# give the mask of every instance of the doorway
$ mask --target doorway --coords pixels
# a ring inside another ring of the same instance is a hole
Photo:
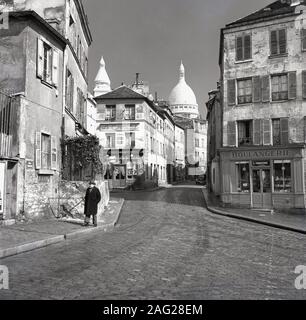
[[[114,166],[113,181],[113,188],[125,188],[126,186],[126,166],[124,165],[116,165]]]
[[[253,206],[254,208],[263,209],[271,209],[272,207],[272,192],[271,173],[271,169],[269,168],[253,168],[252,173],[252,181],[253,191],[252,195],[253,199]]]

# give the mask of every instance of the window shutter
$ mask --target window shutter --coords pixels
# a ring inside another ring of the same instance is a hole
[[[251,58],[251,54],[252,56],[251,49],[251,37],[250,35],[246,35],[244,38],[244,60],[252,59]]]
[[[256,103],[261,102],[262,98],[261,85],[261,80],[260,76],[255,76],[257,77],[253,77],[253,102]]]
[[[293,72],[289,72],[288,75],[288,95],[289,99],[296,99],[296,73],[295,71]]]
[[[270,119],[264,119],[262,120],[263,134],[263,144],[266,145],[271,145],[271,123]]]
[[[37,77],[42,79],[43,77],[44,59],[44,41],[43,43],[42,39],[38,38],[37,49]]]
[[[74,79],[71,75],[70,88],[70,102],[69,106],[71,111],[73,112],[74,110]]]
[[[289,123],[288,118],[281,118],[280,121],[281,139],[281,144],[284,145],[288,144],[289,140]]]
[[[302,93],[303,99],[306,99],[306,70],[302,71]]]
[[[36,169],[41,169],[41,132],[36,132],[35,143],[35,165]]]
[[[228,146],[235,146],[235,148],[237,144],[236,139],[236,122],[234,121],[229,121],[227,126],[228,142]]]
[[[262,143],[262,120],[260,119],[254,119],[253,122],[253,137],[254,145],[261,145]]]
[[[279,53],[281,54],[285,54],[287,51],[287,44],[286,29],[283,29],[279,30]]]
[[[52,72],[52,81],[54,86],[57,87],[58,87],[59,81],[59,54],[57,50],[53,50]]]
[[[302,48],[303,51],[306,50],[306,29],[302,29],[301,32]]]
[[[56,138],[55,136],[51,136],[51,169],[53,170],[57,170],[57,147]]]
[[[236,80],[234,79],[232,80],[228,80],[228,105],[235,105],[236,103]]]
[[[236,60],[239,61],[243,60],[243,37],[237,37],[236,40]]]
[[[271,51],[271,55],[277,55],[278,53],[278,46],[277,35],[277,31],[271,31],[270,38],[271,44],[270,42],[271,49],[270,47]]]
[[[270,100],[270,77],[268,74],[267,76],[263,76],[261,80],[262,90],[262,102],[269,102]]]

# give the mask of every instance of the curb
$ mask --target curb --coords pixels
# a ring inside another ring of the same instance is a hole
[[[114,228],[117,223],[119,219],[122,208],[124,203],[124,199],[119,199],[119,204],[116,210],[115,218],[113,222],[96,227],[92,227],[84,230],[79,230],[69,233],[63,235],[53,236],[49,238],[28,243],[19,245],[15,247],[0,250],[0,259],[12,256],[31,251],[64,241],[77,238],[82,236],[103,231],[105,232],[110,231]]]
[[[151,192],[158,191],[166,189],[168,187],[164,187],[162,186],[160,187],[159,187],[151,189],[146,189],[140,190],[142,189],[136,190],[129,190],[121,189],[123,190],[118,189],[114,189],[109,192],[114,194],[121,193],[134,193]]]
[[[260,220],[253,218],[244,216],[237,214],[233,214],[219,210],[209,206],[207,202],[204,190],[202,189],[203,196],[205,200],[207,210],[213,213],[218,215],[227,217],[246,221],[262,225],[279,229],[297,233],[301,234],[306,235],[306,230],[296,228],[296,227],[287,226],[285,225],[271,222]]]
[[[11,248],[0,250],[0,259],[26,252],[41,248],[64,241],[65,241],[65,239],[64,235],[60,235],[58,236],[52,237],[42,240],[40,240],[29,243],[24,244]]]

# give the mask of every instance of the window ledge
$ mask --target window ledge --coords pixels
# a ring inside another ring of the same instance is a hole
[[[41,83],[52,89],[55,87],[50,83],[42,79],[41,78]]]
[[[41,175],[50,176],[54,175],[54,170],[45,169],[41,169],[38,171],[38,175]]]
[[[269,59],[280,58],[284,57],[288,57],[288,53],[283,54],[271,55],[269,55]]]
[[[235,64],[240,64],[253,62],[253,59],[248,59],[246,60],[241,60],[237,61],[236,59]]]

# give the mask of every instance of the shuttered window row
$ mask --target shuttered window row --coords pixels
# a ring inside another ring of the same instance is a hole
[[[238,104],[267,102],[274,101],[279,101],[291,99],[296,99],[297,95],[297,76],[295,71],[287,73],[274,75],[258,76],[246,79],[232,79],[227,81],[227,91],[228,105],[230,106]],[[306,99],[306,71],[302,71],[302,82],[303,98]]]
[[[243,121],[229,121],[227,124],[227,130],[228,146],[232,146],[234,147],[238,146],[255,145],[288,145],[289,141],[289,118],[280,118],[278,119],[258,119]]]

